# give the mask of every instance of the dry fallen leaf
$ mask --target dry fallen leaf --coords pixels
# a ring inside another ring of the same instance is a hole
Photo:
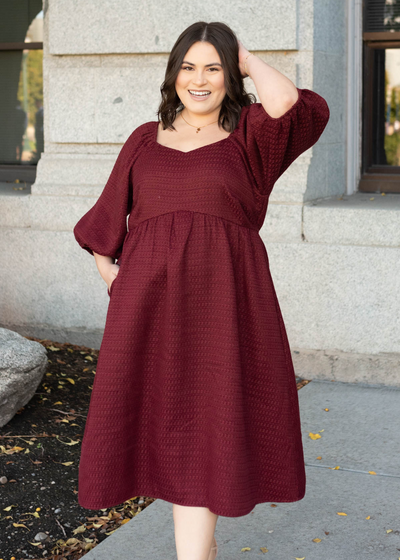
[[[313,543],[314,542],[318,543],[321,542],[321,539],[317,538],[313,539]]]
[[[71,384],[75,384],[75,381],[71,378],[66,378]]]
[[[367,471],[370,473],[368,474],[375,475],[376,475],[376,472],[372,471]]]
[[[28,529],[29,530],[26,526],[26,525],[23,524],[13,523],[13,526],[16,527],[23,527]]]
[[[69,461],[71,462],[60,463],[65,466],[69,466],[75,463],[73,461]]]
[[[75,538],[70,538],[64,543],[69,546],[76,544],[80,543],[79,542],[79,540]]]
[[[343,516],[347,516],[347,514],[343,512],[337,512],[337,514]]]
[[[77,528],[73,530],[74,535],[75,534],[84,532],[86,529],[85,525],[82,525]]]
[[[391,529],[387,530],[386,533],[389,533],[394,531]]]
[[[314,440],[321,438],[322,437],[318,434],[315,434],[310,432],[309,435],[310,438]]]
[[[366,517],[366,520],[369,520],[370,518],[370,516]]]
[[[322,456],[319,456],[315,459],[319,460],[322,460]]]
[[[241,552],[245,551],[249,551],[252,549],[249,547],[245,547],[241,549]]]
[[[328,411],[329,411],[329,408],[326,408],[323,410]]]
[[[71,442],[64,442],[61,440],[60,440],[58,435],[56,436],[59,441],[64,444],[72,446],[73,445],[80,443],[80,441],[79,440],[75,441],[71,440]]]

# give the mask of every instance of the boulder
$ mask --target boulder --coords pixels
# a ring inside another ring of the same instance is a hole
[[[47,351],[40,343],[26,339],[18,333],[4,328],[0,328],[0,428],[12,419],[18,410],[30,401],[37,389],[47,368]]]

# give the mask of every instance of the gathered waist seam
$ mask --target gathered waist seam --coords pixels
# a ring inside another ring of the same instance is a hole
[[[141,221],[137,224],[131,229],[127,232],[129,233],[138,227],[142,224],[156,218],[163,216],[180,212],[184,212],[194,214],[200,214],[211,217],[218,218],[226,222],[228,222],[240,227],[258,232],[259,232],[259,228],[257,226],[251,227],[244,225],[238,223],[221,216],[208,213],[191,210],[174,210],[167,212],[153,216]]]

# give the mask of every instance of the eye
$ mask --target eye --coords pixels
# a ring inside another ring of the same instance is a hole
[[[183,66],[182,69],[184,70],[188,70],[186,69],[192,70],[192,67],[187,66]],[[210,68],[209,69],[209,70],[213,70],[217,72],[219,71],[219,69],[214,67]]]

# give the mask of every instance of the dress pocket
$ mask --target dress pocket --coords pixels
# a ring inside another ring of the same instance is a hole
[[[117,282],[119,277],[121,273],[121,265],[119,265],[120,267],[117,275],[112,282],[110,288],[107,287],[107,292],[110,297],[111,297],[114,288],[115,282]]]

